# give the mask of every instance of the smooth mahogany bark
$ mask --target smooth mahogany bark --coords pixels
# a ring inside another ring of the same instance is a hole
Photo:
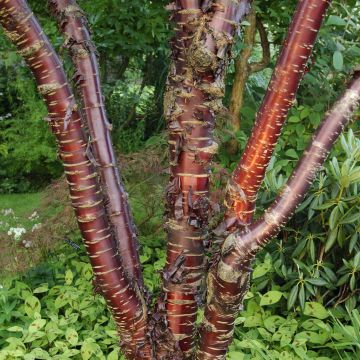
[[[243,154],[228,184],[226,205],[227,209],[225,227],[229,230],[235,230],[237,226],[244,226],[250,224],[254,213],[256,197],[264,177],[265,173],[289,110],[293,104],[299,84],[302,78],[314,44],[323,19],[331,0],[299,0],[291,25],[275,68],[268,88],[261,106],[257,114],[255,124]]]
[[[235,320],[250,285],[251,263],[257,252],[279,232],[281,228],[292,216],[295,210],[299,206],[310,187],[317,172],[324,162],[332,146],[360,104],[360,71],[356,71],[347,89],[334,106],[317,130],[298,164],[281,193],[270,208],[266,210],[263,216],[244,230],[229,235],[222,246],[221,255],[213,264],[208,277],[208,294],[204,318],[200,331],[200,342],[196,360],[208,360],[223,359],[232,338]]]
[[[25,60],[35,78],[39,91],[43,97],[48,109],[49,115],[48,120],[52,131],[56,138],[59,150],[59,155],[63,162],[67,181],[69,186],[71,199],[82,235],[98,284],[116,323],[121,338],[123,351],[130,359],[150,359],[150,349],[147,343],[146,327],[147,323],[147,312],[144,300],[140,293],[131,283],[125,273],[124,268],[114,250],[114,240],[106,214],[103,197],[95,168],[92,162],[88,141],[85,137],[78,108],[59,59],[26,2],[22,0],[0,0],[0,21],[6,35],[16,46],[20,54]]]
[[[201,300],[201,290],[204,285],[204,276],[206,265],[204,253],[204,244],[207,234],[207,226],[210,208],[209,197],[209,165],[218,147],[213,138],[213,132],[216,114],[222,107],[221,99],[224,94],[224,78],[229,59],[229,53],[235,30],[249,10],[249,0],[226,0],[201,3],[197,0],[179,1],[174,2],[171,7],[176,25],[176,34],[172,44],[172,60],[164,103],[165,116],[168,124],[170,153],[170,181],[167,191],[167,219],[168,243],[166,264],[163,274],[164,297],[169,327],[186,358],[191,358],[195,347],[195,324],[198,307]]]
[[[125,269],[130,278],[134,278],[142,288],[143,283],[139,257],[139,248],[137,240],[136,230],[128,203],[128,197],[123,186],[116,159],[110,135],[111,126],[107,117],[101,86],[100,75],[97,57],[96,48],[91,38],[88,22],[84,13],[79,7],[75,0],[48,0],[50,9],[57,19],[59,27],[65,38],[65,46],[69,51],[76,72],[74,78],[78,94],[82,101],[82,112],[87,124],[91,141],[91,146],[94,156],[93,162],[101,176],[101,184],[104,196],[106,200],[108,217],[116,240],[116,250],[119,254]]]

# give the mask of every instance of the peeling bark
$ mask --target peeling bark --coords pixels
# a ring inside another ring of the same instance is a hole
[[[251,222],[255,207],[256,196],[264,177],[265,172],[272,155],[288,112],[294,101],[299,84],[302,78],[318,32],[331,0],[300,0],[294,16],[286,39],[272,76],[268,89],[260,109],[257,114],[256,121],[251,135],[246,146],[245,151],[231,178],[226,205],[228,209],[226,216],[226,227],[232,231],[238,226],[244,226]],[[237,191],[230,191],[235,188],[241,189],[242,195]]]
[[[220,257],[213,264],[208,277],[208,293],[204,319],[200,331],[200,340],[197,360],[205,360],[225,359],[225,355],[232,338],[235,319],[250,285],[251,263],[258,251],[275,236],[291,217],[304,198],[312,183],[317,171],[323,164],[332,146],[360,104],[360,71],[356,71],[347,89],[324,120],[315,133],[309,145],[281,193],[272,205],[261,218],[244,230],[229,235],[222,246]]]
[[[15,45],[35,77],[38,88],[47,106],[49,114],[48,120],[52,131],[56,137],[59,150],[59,155],[63,162],[66,176],[70,191],[70,197],[97,282],[117,325],[122,343],[122,348],[129,358],[136,359],[150,358],[150,350],[146,334],[147,316],[146,306],[143,298],[136,286],[134,287],[126,276],[123,266],[114,252],[114,242],[105,211],[104,201],[99,184],[95,168],[91,160],[87,140],[84,135],[81,118],[60,61],[31,11],[24,0],[0,0],[0,21],[6,35]]]
[[[201,3],[196,0],[190,1],[178,1],[171,6],[176,24],[176,34],[173,44],[172,61],[164,103],[165,116],[168,122],[171,172],[170,182],[167,191],[167,216],[168,244],[166,265],[163,273],[165,302],[169,327],[187,358],[192,356],[195,344],[194,339],[196,315],[201,298],[201,289],[204,284],[205,261],[204,248],[209,212],[209,165],[218,148],[213,138],[215,115],[222,108],[221,99],[224,94],[224,77],[229,58],[229,52],[235,29],[248,11],[250,2],[243,0],[238,1],[228,0]]]
[[[91,148],[94,154],[95,164],[101,176],[101,183],[107,206],[107,213],[116,241],[116,248],[129,278],[134,278],[138,283],[139,287],[143,288],[143,283],[139,255],[139,247],[137,239],[136,230],[128,203],[128,197],[123,186],[110,136],[111,125],[107,117],[101,86],[100,75],[97,57],[96,48],[91,39],[88,22],[84,13],[77,4],[75,0],[48,0],[49,6],[56,18],[60,29],[65,37],[65,47],[69,50],[75,70],[74,80],[77,86],[77,91],[82,101],[82,108],[84,117],[88,126],[91,142]]]

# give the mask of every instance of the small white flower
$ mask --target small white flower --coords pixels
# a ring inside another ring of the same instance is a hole
[[[41,228],[42,226],[42,224],[41,223],[38,223],[34,224],[31,231],[33,232]]]
[[[29,220],[35,220],[39,218],[39,216],[37,212],[38,211],[34,211],[29,217]]]
[[[4,288],[0,283],[0,289],[3,289]]]
[[[1,212],[2,215],[7,216],[14,215],[14,213],[13,209],[9,208],[10,209],[3,209]]]
[[[32,246],[32,242],[30,241],[25,241],[24,244],[25,248],[30,248]]]
[[[7,236],[11,236],[13,235],[15,240],[16,240],[20,239],[22,235],[26,233],[26,229],[24,228],[10,228],[7,234],[9,235]]]

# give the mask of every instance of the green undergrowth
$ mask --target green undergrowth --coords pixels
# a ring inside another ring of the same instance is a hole
[[[79,238],[72,238],[72,244],[66,244],[49,254],[47,261],[22,276],[9,277],[0,281],[0,359],[28,359],[119,359],[119,348],[115,327],[102,297],[94,293],[92,285],[92,271]],[[306,302],[304,310],[299,307],[286,311],[286,300],[289,294],[278,288],[266,292],[260,291],[253,285],[245,303],[245,310],[241,312],[236,321],[235,339],[230,349],[228,359],[315,359],[319,360],[336,359],[354,359],[360,354],[356,352],[360,342],[360,324],[358,312],[355,310],[350,314],[341,308],[329,311],[317,302]],[[164,251],[154,245],[157,241],[153,239],[154,247],[142,244],[142,259],[145,281],[156,293],[159,287],[159,272],[163,265]],[[257,262],[254,272],[255,276],[265,276],[264,271],[271,271],[267,263]]]

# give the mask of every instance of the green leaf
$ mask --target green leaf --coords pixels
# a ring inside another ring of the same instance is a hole
[[[346,26],[347,22],[345,20],[338,16],[334,15],[330,15],[326,23],[326,25],[344,26]]]
[[[304,286],[305,285],[301,284],[299,292],[299,302],[302,310],[304,309],[305,299],[305,291]]]
[[[117,348],[115,349],[107,356],[107,360],[118,360],[119,358],[119,354],[120,350],[121,349]]]
[[[280,301],[280,300],[283,295],[283,293],[279,291],[270,291],[263,295],[260,301],[260,306],[272,305]]]
[[[288,300],[287,306],[288,310],[292,309],[296,301],[298,293],[299,286],[298,284],[292,288],[289,295]]]
[[[38,319],[34,321],[29,325],[29,333],[37,332],[38,331],[44,327],[46,323],[46,320],[44,319]]]
[[[326,242],[325,251],[326,252],[328,252],[332,247],[335,243],[337,238],[338,230],[337,226],[336,228],[331,231],[329,236]]]
[[[286,320],[282,317],[277,315],[274,315],[269,317],[264,320],[264,325],[267,330],[273,333],[275,332],[277,328],[283,324]]]
[[[11,326],[13,327],[9,327],[7,330],[7,331],[12,332],[23,332],[24,329],[22,327],[18,326]]]
[[[343,60],[343,56],[341,52],[339,51],[335,51],[333,55],[333,65],[336,70],[341,71],[343,69],[343,65],[344,61]]]
[[[102,352],[98,344],[96,344],[94,339],[90,338],[89,338],[85,340],[81,348],[81,355],[83,360],[88,360],[93,358],[93,355],[98,356],[101,354],[102,354]]]
[[[65,282],[67,285],[71,285],[73,280],[73,274],[71,270],[67,270],[65,274]]]
[[[47,292],[49,290],[48,285],[47,283],[46,285],[45,285],[38,287],[35,289],[33,291],[34,294]]]
[[[227,356],[227,360],[244,360],[245,358],[245,354],[243,352],[237,351],[229,351]]]
[[[32,350],[30,354],[34,356],[35,359],[41,359],[46,360],[51,359],[49,353],[44,350],[40,348],[36,348]]]
[[[285,154],[287,156],[294,159],[298,159],[298,155],[296,151],[294,149],[290,149],[286,151]]]
[[[315,302],[306,302],[305,305],[304,311],[304,315],[310,316],[322,320],[328,317],[329,315],[328,311],[325,308],[322,304]]]
[[[78,342],[78,334],[76,330],[72,328],[68,328],[66,331],[65,336],[66,340],[72,345],[75,346]]]
[[[256,266],[253,272],[252,278],[255,279],[260,277],[266,274],[272,269],[271,260],[268,260],[263,263]]]
[[[37,297],[30,295],[31,296],[27,296],[25,300],[25,307],[24,305],[25,313],[31,318],[33,318],[35,314],[36,313],[40,313],[41,309],[41,305],[39,300]]]

